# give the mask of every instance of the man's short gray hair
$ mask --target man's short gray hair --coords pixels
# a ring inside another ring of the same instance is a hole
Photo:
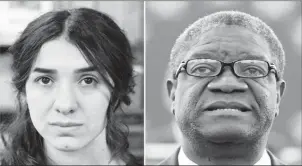
[[[184,57],[191,48],[198,40],[202,34],[213,29],[217,27],[221,27],[230,25],[234,25],[245,28],[263,37],[269,45],[273,59],[273,61],[276,65],[281,79],[283,75],[285,63],[285,54],[281,43],[273,31],[268,25],[258,18],[242,12],[236,11],[220,11],[222,12],[217,12],[204,17],[199,19],[189,26],[185,30],[177,39],[172,49],[170,56],[170,62],[169,66],[170,70],[174,76],[178,66],[181,62],[182,58],[180,57]]]

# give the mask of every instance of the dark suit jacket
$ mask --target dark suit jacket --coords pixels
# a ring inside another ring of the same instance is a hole
[[[161,165],[179,165],[178,162],[178,155],[180,150],[180,146],[172,155],[160,163],[158,164]],[[271,159],[271,163],[273,166],[276,165],[285,165],[268,150],[267,150],[269,155]]]

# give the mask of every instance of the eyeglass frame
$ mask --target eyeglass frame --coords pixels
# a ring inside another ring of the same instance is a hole
[[[181,71],[182,67],[188,75],[201,78],[215,77],[220,75],[225,66],[230,66],[231,68],[232,73],[237,77],[242,78],[250,78],[248,79],[260,78],[267,77],[273,69],[275,72],[276,80],[278,81],[280,80],[280,76],[279,75],[275,64],[274,63],[270,63],[266,61],[262,60],[258,60],[258,61],[262,61],[267,63],[268,65],[268,71],[266,75],[258,77],[244,77],[237,75],[237,74],[234,69],[234,64],[239,61],[246,60],[248,59],[237,60],[229,63],[227,63],[219,60],[215,60],[219,62],[220,62],[221,66],[220,70],[217,75],[211,76],[202,76],[190,75],[187,71],[187,66],[188,62],[192,60],[197,60],[195,59],[187,59],[189,60],[182,61],[175,73],[174,78],[176,79]],[[204,58],[196,58],[199,59],[206,59]],[[210,59],[213,60],[215,59]]]

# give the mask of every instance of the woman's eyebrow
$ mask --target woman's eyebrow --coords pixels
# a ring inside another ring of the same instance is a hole
[[[37,67],[35,68],[34,68],[33,72],[43,73],[48,74],[52,74],[57,73],[57,71],[53,69],[50,69]]]
[[[88,72],[96,71],[96,68],[94,66],[90,66],[90,67],[81,68],[76,70],[75,73],[79,73]]]
[[[34,68],[33,72],[43,73],[48,74],[54,74],[58,72],[56,71],[58,70],[45,68],[37,67],[35,68]],[[96,71],[96,68],[93,66],[89,66],[91,67],[80,68],[75,70],[75,73],[79,73],[88,72]]]

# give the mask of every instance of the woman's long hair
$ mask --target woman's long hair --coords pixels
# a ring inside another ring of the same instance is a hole
[[[48,41],[52,40],[61,36],[66,36],[66,40],[75,45],[82,53],[87,62],[93,65],[103,77],[105,81],[111,89],[111,97],[107,112],[106,141],[112,154],[112,158],[118,158],[130,165],[138,165],[135,157],[129,153],[128,132],[127,126],[116,120],[116,111],[121,109],[121,104],[129,105],[131,102],[129,94],[133,92],[134,83],[132,63],[133,57],[128,39],[120,28],[110,17],[103,13],[91,9],[83,8],[49,12],[30,22],[19,38],[9,49],[13,56],[13,61],[12,68],[14,73],[13,82],[17,91],[18,111],[17,115],[13,123],[8,126],[2,133],[8,133],[10,139],[6,140],[1,137],[6,147],[3,158],[0,163],[6,165],[27,165],[46,164],[46,155],[43,148],[43,139],[32,124],[27,105],[21,97],[25,92],[25,85],[30,73],[31,68],[35,60],[42,45]],[[113,81],[112,85],[106,75],[108,74]]]

